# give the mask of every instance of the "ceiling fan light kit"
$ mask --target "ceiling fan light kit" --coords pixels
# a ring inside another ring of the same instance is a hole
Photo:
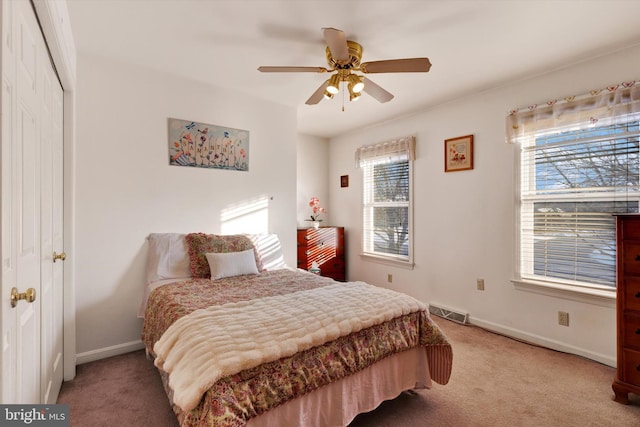
[[[363,91],[382,103],[387,102],[393,99],[393,95],[370,80],[352,72],[371,73],[424,72],[430,71],[431,64],[428,58],[412,58],[376,61],[361,63],[363,49],[361,45],[353,41],[347,40],[343,31],[332,28],[322,28],[323,34],[327,44],[326,51],[326,57],[329,69],[322,67],[288,66],[262,66],[257,69],[262,72],[308,72],[321,73],[328,72],[335,73],[318,88],[305,103],[309,105],[314,105],[320,102],[323,98],[331,99],[340,91],[340,82],[345,82],[349,96],[350,101],[357,101]]]
[[[329,80],[328,85],[326,89],[329,93],[334,95],[338,93],[339,91],[340,82],[340,78],[338,74],[333,74]]]
[[[364,84],[360,76],[353,74],[349,74],[348,78],[349,82],[349,91],[352,93],[360,93],[364,88]]]
[[[334,94],[331,93],[326,90],[325,90],[324,94],[324,98],[327,99],[333,99],[334,95]]]

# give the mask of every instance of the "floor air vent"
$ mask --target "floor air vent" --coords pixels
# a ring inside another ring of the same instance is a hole
[[[464,313],[456,312],[452,310],[432,305],[429,305],[429,312],[434,315],[462,324],[468,324],[468,314]]]

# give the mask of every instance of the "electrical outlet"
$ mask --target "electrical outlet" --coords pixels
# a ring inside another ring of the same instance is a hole
[[[569,326],[569,313],[567,312],[559,311],[558,314],[558,324],[564,326]]]
[[[477,286],[477,290],[485,290],[484,279],[478,278],[476,281]]]
[[[388,274],[387,281],[390,283],[392,283],[393,278],[392,275],[393,274]]]

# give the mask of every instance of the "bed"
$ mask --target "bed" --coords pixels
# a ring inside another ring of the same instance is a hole
[[[149,236],[147,283],[138,315],[144,317],[142,337],[148,355],[154,359],[173,409],[181,426],[346,426],[357,414],[375,409],[382,401],[394,398],[405,390],[431,387],[431,380],[446,385],[451,372],[452,352],[449,342],[429,316],[424,304],[406,295],[360,282],[339,282],[303,271],[289,268],[284,264],[277,236],[154,233]]]

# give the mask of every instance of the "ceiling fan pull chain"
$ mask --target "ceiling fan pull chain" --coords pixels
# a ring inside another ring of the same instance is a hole
[[[345,104],[345,92],[343,89],[342,94],[342,112],[346,111],[345,110],[344,106]]]

